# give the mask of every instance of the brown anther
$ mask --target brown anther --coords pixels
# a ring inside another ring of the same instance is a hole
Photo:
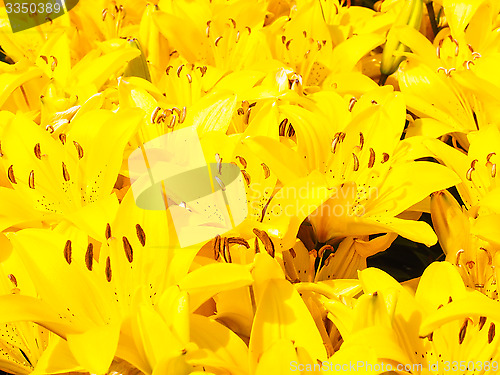
[[[170,69],[174,68],[172,67],[174,66],[170,65],[166,68],[165,72],[168,76],[169,74]]]
[[[112,278],[112,273],[110,261],[110,257],[108,256],[106,259],[105,271],[105,275],[108,282],[110,282]]]
[[[287,41],[285,45],[286,49],[289,50],[289,48],[290,44],[293,39],[291,39]]]
[[[282,35],[281,38],[282,44],[285,44],[286,40],[286,36],[284,35]]]
[[[176,125],[175,124],[177,117],[178,116],[174,115],[171,118],[171,119],[168,125],[168,128],[172,128]]]
[[[488,344],[489,344],[493,341],[495,334],[495,324],[493,322],[489,324],[491,325],[490,326],[488,332]]]
[[[249,36],[251,33],[251,28],[248,26],[244,27],[247,29],[248,33]]]
[[[217,48],[219,41],[224,37],[221,36],[217,37],[214,43]]]
[[[247,166],[247,164],[246,160],[242,157],[240,156],[236,156],[236,157],[238,160],[242,165],[245,170]]]
[[[83,148],[81,146],[77,141],[73,141],[73,143],[77,151],[78,158],[81,159],[83,158],[84,154]]]
[[[280,122],[279,129],[279,136],[285,136],[285,133],[286,127],[288,123],[288,119],[286,118]]]
[[[255,254],[256,254],[260,253],[259,242],[258,244],[258,239],[259,238],[255,237],[254,246],[255,250]]]
[[[40,143],[37,143],[34,147],[34,153],[36,157],[40,160],[41,160],[41,150]]]
[[[58,62],[57,58],[54,56],[50,56],[53,60],[53,62],[51,64],[51,71],[53,72],[57,66]]]
[[[236,29],[236,22],[233,18],[229,18],[229,20],[232,24],[234,29]]]
[[[228,240],[228,244],[236,244],[244,246],[248,249],[250,248],[250,246],[246,240],[240,237],[229,237]]]
[[[93,243],[89,243],[85,254],[85,264],[88,270],[91,271],[92,271],[93,267]]]
[[[241,172],[244,178],[247,185],[248,186],[250,185],[251,181],[250,175],[245,170],[241,170]]]
[[[210,26],[209,22],[212,22],[210,21],[207,22],[206,33],[206,37],[209,38],[210,36]]]
[[[105,232],[105,236],[106,240],[109,240],[110,239],[112,235],[111,228],[109,223],[107,223],[106,226]]]
[[[476,64],[471,60],[467,60],[465,61],[464,61],[463,65],[466,69],[470,70],[470,66],[471,64],[474,65]]]
[[[127,237],[123,236],[122,238],[123,246],[125,253],[126,256],[129,263],[132,263],[133,259],[133,250],[129,242]]]
[[[289,137],[293,137],[295,135],[295,131],[292,125],[290,124],[288,128],[287,136]]]
[[[360,152],[363,148],[364,144],[364,136],[362,132],[359,132],[360,140]]]
[[[179,121],[177,122],[182,123],[186,120],[185,119],[187,114],[187,107],[185,106],[184,105],[181,111],[181,114],[179,116]]]
[[[190,74],[186,74],[187,79],[189,84],[193,83],[192,82],[192,76]]]
[[[448,303],[452,303],[453,301],[452,297],[450,296],[449,295],[448,302]]]
[[[136,227],[136,234],[142,246],[144,247],[146,243],[146,236],[144,231],[140,224],[136,224],[135,229]]]
[[[237,112],[238,116],[239,114],[240,116],[245,114],[245,112],[243,108],[238,108]]]
[[[473,60],[474,60],[481,57],[481,54],[478,52],[473,52],[472,54]]]
[[[64,251],[64,257],[67,263],[70,264],[71,264],[72,260],[72,245],[71,240],[67,240],[65,244]]]
[[[307,59],[311,51],[310,50],[306,51],[306,53],[304,55],[304,59]]]
[[[479,319],[479,332],[482,329],[486,322],[487,318],[486,316],[481,316]]]
[[[302,33],[305,39],[307,36],[307,31],[304,30]]]
[[[496,165],[498,164],[494,163],[496,164],[492,164],[491,171],[491,176],[493,179],[496,175]]]
[[[381,163],[384,163],[388,161],[389,159],[389,154],[387,153],[383,153],[383,157]]]
[[[466,179],[470,181],[472,181],[472,173],[474,170],[474,169],[472,166],[466,173]]]
[[[201,77],[203,77],[205,74],[207,70],[207,66],[202,66],[204,67],[199,67],[201,73]]]
[[[47,131],[51,134],[55,131],[54,127],[51,125],[47,125],[45,129]]]
[[[275,250],[274,245],[271,239],[267,233],[267,232],[254,228],[253,231],[256,236],[262,241],[267,252],[274,258],[275,256]]]
[[[34,169],[33,171],[32,169],[29,175],[28,181],[28,185],[31,189],[35,189],[34,173]]]
[[[296,254],[295,250],[292,248],[290,248],[289,251],[292,257],[292,258],[296,258],[297,255]]]
[[[475,166],[478,161],[478,159],[474,159],[471,163],[471,168],[475,169]]]
[[[359,160],[355,153],[352,153],[354,165],[353,164],[353,169],[354,171],[358,171],[359,167]]]
[[[43,55],[41,55],[40,58],[42,58],[46,64],[48,64],[48,60],[47,56]]]
[[[471,44],[467,44],[467,46],[472,54],[473,52],[474,54],[474,50]]]
[[[469,261],[467,262],[466,263],[466,264],[470,270],[471,269],[474,268],[475,264],[475,262],[473,261]]]
[[[270,177],[270,170],[268,166],[264,163],[261,163],[261,167],[262,166],[264,171],[264,175],[265,179],[266,179]]]
[[[465,250],[461,249],[457,251],[456,256],[456,260],[455,264],[457,267],[461,267],[461,265],[459,263],[461,254],[465,252],[463,251]]]
[[[156,115],[157,117],[159,110],[160,112],[161,107],[157,106],[154,111],[153,111],[150,119],[151,123],[155,124]]]
[[[224,259],[226,263],[232,263],[232,260],[229,249],[229,245],[228,238],[226,237],[224,237],[223,241],[223,245],[222,252]]]
[[[102,18],[102,21],[105,21],[108,10],[107,7],[105,10],[104,8],[101,14]]]
[[[182,115],[181,114],[180,109],[176,107],[172,107],[172,114],[174,111],[177,115],[178,116]]]
[[[374,100],[371,100],[371,104],[376,105],[378,104],[378,102]]]
[[[220,243],[221,239],[220,235],[216,235],[215,239],[214,240],[214,244],[213,248],[214,252],[214,259],[217,260],[219,259],[220,255]]]
[[[493,261],[491,253],[485,248],[484,247],[480,247],[480,250],[485,251],[487,255],[488,259],[488,265],[492,265],[492,259]]]
[[[17,281],[16,277],[12,274],[9,274],[8,277],[9,279],[16,288],[18,287]]]
[[[320,51],[322,47],[322,45],[320,41],[317,41],[317,50]]]
[[[351,112],[355,103],[357,102],[357,99],[354,97],[352,97],[349,102],[348,110]]]
[[[59,139],[64,146],[66,142],[66,134],[62,133],[58,135]]]
[[[222,191],[225,191],[226,189],[225,185],[221,179],[217,176],[215,176],[215,179],[217,182]]]
[[[492,152],[488,154],[486,158],[487,162],[489,162],[491,158],[492,157],[496,155],[496,153],[494,152]]]
[[[370,151],[370,155],[368,164],[368,168],[372,168],[374,166],[375,160],[375,156],[376,158],[375,152],[373,148],[370,148],[369,151]]]
[[[184,66],[184,64],[183,64],[181,65],[177,68],[177,69],[176,73],[179,78],[180,78],[180,74]]]
[[[65,181],[69,181],[70,180],[70,176],[66,166],[64,162],[62,162],[62,171],[63,177]]]
[[[236,37],[235,39],[235,43],[238,43],[240,39],[240,31],[237,31]]]

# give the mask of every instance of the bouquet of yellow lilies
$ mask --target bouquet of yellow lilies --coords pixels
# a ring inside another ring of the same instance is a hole
[[[349,374],[500,374],[499,292],[500,264],[500,186],[496,186],[500,146],[500,1],[490,0],[6,0],[0,6],[0,299],[0,374],[247,375],[344,373]]]

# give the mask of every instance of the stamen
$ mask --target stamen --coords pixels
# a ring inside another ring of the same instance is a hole
[[[13,274],[9,274],[8,277],[9,279],[16,288],[17,288],[18,284],[17,285],[17,280]]]
[[[482,316],[479,319],[479,332],[482,329],[486,322],[487,318],[488,317]]]
[[[178,67],[176,72],[178,77],[180,78],[180,74],[184,65],[183,63],[182,65],[181,65]]]
[[[53,61],[51,65],[51,71],[53,72],[57,66],[58,62],[57,58],[54,56],[50,56],[53,60]]]
[[[264,171],[264,175],[265,179],[269,178],[270,176],[270,170],[268,166],[264,163],[262,163],[261,166],[263,167]]]
[[[293,137],[295,135],[295,131],[291,123],[288,128],[287,136],[289,137]]]
[[[461,249],[457,251],[456,256],[456,260],[455,264],[457,267],[461,267],[461,265],[459,263],[460,257],[463,252],[464,254],[464,250],[462,249]]]
[[[93,244],[91,243],[89,243],[87,247],[86,253],[85,256],[85,262],[86,266],[89,271],[92,271],[93,265]]]
[[[59,135],[59,139],[64,146],[66,142],[66,134],[62,133],[60,134]]]
[[[102,18],[103,23],[105,21],[108,10],[107,7],[105,10],[104,8],[101,14]]]
[[[64,162],[62,162],[62,167],[63,177],[65,181],[69,181],[70,180],[70,176],[68,171],[67,170],[66,166]]]
[[[224,184],[221,179],[217,176],[215,176],[215,178],[220,187],[223,192],[224,190],[225,192],[226,188]]]
[[[488,332],[488,344],[489,344],[493,341],[495,334],[495,324],[493,322],[489,324],[491,325],[490,326]]]
[[[45,130],[49,132],[51,134],[55,132],[53,131],[55,131],[53,126],[51,125],[47,125]]]
[[[236,37],[235,39],[235,43],[238,43],[240,39],[240,31],[237,31]]]
[[[186,74],[187,80],[188,78],[188,83],[191,84],[192,82],[192,78],[190,74]]]
[[[492,164],[491,171],[491,176],[493,179],[496,175],[496,165],[498,164]]]
[[[247,29],[248,33],[249,36],[251,33],[251,28],[248,26],[244,27]]]
[[[254,228],[253,231],[254,233],[263,243],[267,252],[274,258],[275,256],[275,250],[274,245],[271,239],[267,233],[256,228]],[[258,242],[255,243],[258,244]]]
[[[146,237],[145,233],[140,224],[136,224],[136,233],[140,243],[144,247],[146,243]]]
[[[250,175],[244,170],[241,170],[241,172],[244,178],[247,185],[248,186],[250,185],[251,181]]]
[[[351,112],[355,103],[357,102],[357,99],[354,97],[352,97],[349,102],[349,104],[348,108],[349,112]]]
[[[156,117],[161,108],[157,106],[153,112],[152,113],[150,121],[154,124],[155,122]]]
[[[175,116],[174,114],[171,118],[171,119],[168,125],[168,128],[173,128],[175,126],[175,122],[177,118],[176,114]]]
[[[219,41],[224,37],[220,36],[215,40],[215,43],[214,43],[217,48]]]
[[[34,170],[31,170],[30,175],[29,173],[28,185],[31,189],[35,189],[34,178]]]
[[[218,174],[220,175],[222,171],[221,168],[222,170],[222,159],[218,153],[217,154],[216,152],[215,157],[217,164],[218,170]]]
[[[243,238],[239,237],[229,237],[228,240],[228,244],[238,244],[244,246],[248,249],[250,248],[250,246],[247,241]]]
[[[110,237],[111,239],[112,234],[111,232],[111,228],[109,223],[106,224],[105,235],[105,236],[108,241]]]
[[[359,160],[355,154],[353,152],[352,154],[354,161],[354,165],[353,167],[354,171],[358,171],[359,167]]]
[[[247,166],[247,164],[246,160],[242,157],[240,156],[236,156],[236,157],[238,160],[242,165],[245,170]]]
[[[488,265],[492,265],[492,256],[490,252],[485,248],[484,247],[480,247],[480,251],[481,250],[485,251],[488,257]]]
[[[489,162],[492,156],[494,156],[497,154],[494,152],[492,152],[488,154],[486,160],[487,158],[487,162]]]
[[[290,44],[293,39],[291,39],[287,41],[285,45],[286,49],[289,50],[289,48]]]
[[[285,136],[285,130],[288,123],[288,119],[286,118],[280,122],[279,129],[279,136]]]
[[[228,239],[226,236],[223,240],[223,244],[222,251],[223,256],[226,263],[232,263],[231,254],[230,256],[229,248]]]
[[[474,65],[476,64],[474,62],[470,60],[465,60],[467,61],[464,61],[463,65],[466,69],[470,70],[470,66],[471,64]]]
[[[210,28],[211,20],[210,20],[205,24],[207,24],[206,31],[206,37],[209,38],[210,36]]]
[[[285,44],[286,40],[286,36],[284,35],[282,35],[281,38],[282,44]]]
[[[362,132],[359,133],[360,139],[360,152],[363,148],[364,144],[364,136]]]
[[[369,151],[370,151],[370,155],[369,159],[368,168],[372,168],[374,166],[375,160],[375,152],[373,148],[370,148]]]
[[[67,240],[67,241],[64,248],[64,257],[67,263],[70,264],[71,264],[72,260],[72,251],[71,240]]]
[[[84,155],[83,149],[79,143],[75,141],[73,141],[73,145],[74,144],[77,151],[78,157],[80,159],[82,159]]]
[[[230,20],[232,24],[234,29],[236,29],[236,22],[233,18],[229,18],[229,22]]]
[[[40,143],[37,143],[34,148],[34,152],[36,157],[40,160],[41,160],[41,154]]]
[[[11,165],[8,169],[8,177],[9,181],[13,184],[17,184],[14,174],[13,169],[13,165]]]
[[[389,154],[387,153],[383,153],[383,158],[381,162],[382,163],[384,163],[388,161],[389,159]]]
[[[112,277],[112,274],[110,262],[110,257],[108,256],[106,260],[105,271],[106,278],[108,282],[110,282]]]
[[[213,245],[214,253],[214,259],[217,260],[219,259],[220,255],[220,241],[221,239],[220,235],[216,235],[216,236],[214,240],[214,247]]]
[[[254,248],[255,246],[255,254],[261,253],[260,252],[259,243],[258,244],[258,239],[259,238],[255,237]]]
[[[46,64],[48,64],[48,60],[47,56],[43,55],[41,55],[40,58],[42,58]]]
[[[466,173],[466,179],[470,181],[472,181],[472,173],[474,170],[474,169],[472,166]]]
[[[465,320],[459,332],[459,344],[462,344],[465,338],[467,326],[468,324],[468,319],[465,319]]]
[[[170,68],[171,69],[174,67],[171,65],[169,65],[166,69],[165,71],[166,75],[169,75]]]
[[[473,61],[474,60],[478,58],[482,57],[480,53],[478,52],[472,52]]]
[[[127,259],[130,262],[128,263],[132,263],[133,259],[133,250],[127,238],[128,237],[123,236],[122,239],[123,245]]]

